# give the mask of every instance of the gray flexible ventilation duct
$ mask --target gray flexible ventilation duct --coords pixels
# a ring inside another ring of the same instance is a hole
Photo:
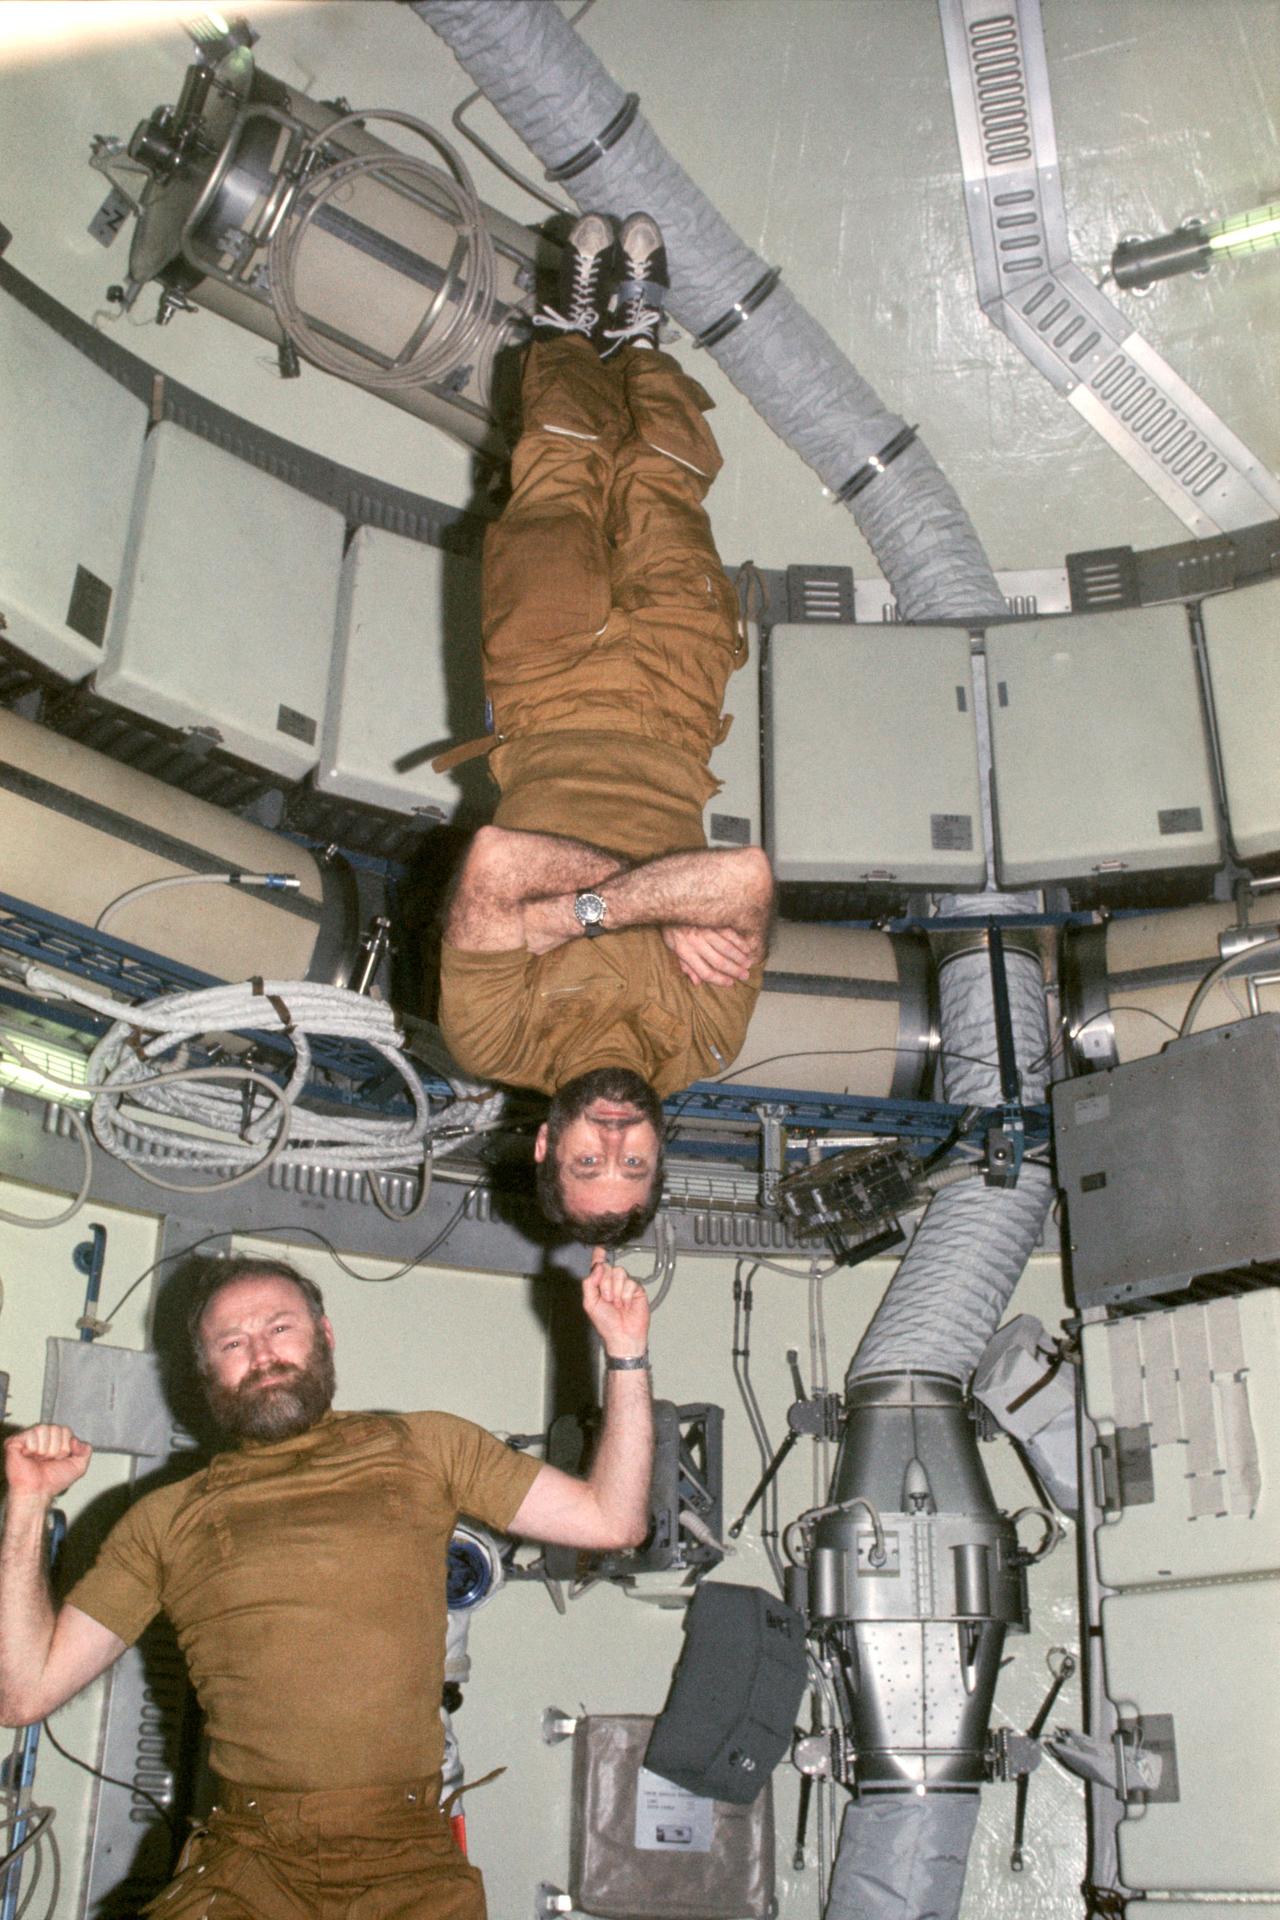
[[[1003,1190],[975,1182],[942,1190],[932,1201],[851,1363],[848,1378],[900,1368],[944,1373],[966,1383],[1002,1317],[1013,1289],[1040,1234],[1051,1193],[1047,1169],[1024,1166],[1017,1187]],[[998,1105],[1000,1092],[989,958],[984,946],[944,961],[938,975],[944,1099],[960,1105]],[[1025,1101],[1043,1101],[1048,1075],[1048,1026],[1041,969],[1037,957],[1006,948],[1005,956],[1011,1015]],[[1017,909],[1015,898],[986,895],[945,902],[947,912],[979,904],[984,915]]]
[[[850,1378],[872,1370],[931,1368],[966,1380],[996,1327],[1043,1224],[1051,1189],[1044,1170],[1026,1167],[1013,1191],[961,1184],[935,1196],[850,1368]],[[410,0],[413,10],[445,40],[476,84],[548,169],[583,155],[627,108],[627,98],[549,0]],[[837,494],[902,434],[903,425],[781,284],[739,325],[707,349],[770,426]],[[671,312],[695,336],[713,328],[762,281],[767,265],[738,239],[637,114],[624,134],[564,183],[579,206],[620,216],[644,207],[664,229],[672,277]],[[846,503],[909,621],[1002,613],[1005,601],[970,523],[950,485],[919,441],[913,440]],[[915,1796],[848,1808],[827,1909],[828,1920],[949,1920],[958,1910],[978,1797],[967,1794]],[[994,1013],[985,951],[954,959],[944,971],[941,1019],[946,1099],[991,1105],[1000,1098]],[[1048,1053],[1046,1016],[1038,968],[1009,953],[1010,992],[1025,1098],[1041,1097]],[[1031,900],[989,894],[939,901],[940,912],[988,916],[1025,911]]]
[[[979,1357],[997,1328],[1043,1226],[1052,1191],[1047,1169],[1024,1165],[1016,1188],[998,1189],[975,1183],[948,1188],[935,1195],[850,1365],[845,1387],[865,1375],[894,1369],[945,1373],[967,1384]],[[954,1920],[961,1902],[969,1845],[978,1815],[977,1793],[855,1801],[846,1810],[824,1920]],[[995,1105],[1000,1100],[995,1021],[987,951],[979,948],[946,961],[939,976],[944,1098],[959,1104]],[[1048,1024],[1039,962],[1032,955],[1005,950],[1010,1007],[1024,1100],[1042,1101],[1048,1077]],[[1026,910],[1025,897],[985,895],[940,900],[941,912],[997,915]]]
[[[626,107],[628,98],[549,0],[411,0],[413,10],[441,36],[488,99],[548,169],[560,166],[590,147]],[[903,433],[904,421],[889,410],[817,323],[780,284],[744,322],[708,350],[774,431],[837,492]],[[721,321],[762,280],[768,265],[742,242],[663,147],[639,113],[621,137],[564,185],[581,207],[623,216],[640,207],[652,214],[664,231],[672,279],[670,310],[696,336]],[[922,444],[915,439],[848,503],[907,620],[1005,612],[1003,599],[970,521],[950,485]]]

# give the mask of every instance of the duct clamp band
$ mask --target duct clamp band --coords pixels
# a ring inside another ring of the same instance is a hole
[[[635,120],[639,103],[639,95],[633,92],[627,94],[619,111],[600,133],[566,161],[545,170],[544,177],[549,183],[558,183],[570,180],[582,173],[619,142]]]
[[[757,310],[778,284],[782,276],[782,267],[773,267],[757,280],[745,295],[708,327],[696,336],[692,344],[695,349],[710,348],[723,340]]]
[[[904,427],[888,441],[880,451],[870,456],[831,496],[834,502],[847,504],[875,480],[916,438],[919,430],[918,424]]]

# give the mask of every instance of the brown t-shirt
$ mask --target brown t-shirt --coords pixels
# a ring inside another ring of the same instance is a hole
[[[441,1769],[446,1550],[459,1511],[500,1531],[508,1526],[539,1470],[539,1462],[503,1446],[482,1428],[451,1415],[431,1412],[391,1415],[330,1413],[305,1435],[218,1455],[206,1470],[141,1498],[111,1531],[93,1568],[72,1590],[67,1600],[131,1645],[161,1609],[174,1625],[207,1721],[214,1769],[226,1781],[260,1789],[301,1792],[429,1780]]]
[[[725,988],[689,982],[656,928],[638,928],[570,942],[538,958],[523,949],[472,953],[445,944],[442,951],[440,1024],[450,1051],[465,1074],[551,1094],[567,1080],[600,1066],[625,1066],[638,1073],[663,1097],[727,1070],[741,1048],[764,974],[760,965],[746,982]],[[695,758],[666,743],[634,734],[567,730],[521,737],[496,749],[492,766],[503,790],[495,821],[499,826],[577,838],[635,860],[706,846],[700,809],[715,783]]]

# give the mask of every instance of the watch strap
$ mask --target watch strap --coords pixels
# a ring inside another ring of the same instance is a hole
[[[629,1357],[606,1356],[605,1363],[606,1369],[612,1371],[651,1370],[650,1358],[646,1350],[645,1354]]]

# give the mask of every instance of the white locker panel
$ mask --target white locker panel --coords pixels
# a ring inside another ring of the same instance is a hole
[[[1276,1711],[1280,1669],[1280,1579],[1211,1582],[1160,1592],[1130,1592],[1103,1601],[1101,1615],[1107,1692],[1124,1720],[1141,1720],[1144,1738],[1158,1753],[1171,1746],[1177,1784],[1168,1775],[1145,1803],[1132,1807],[1118,1826],[1117,1841],[1122,1880],[1134,1890],[1280,1892],[1280,1825],[1275,1816],[1275,1784],[1280,1775],[1280,1712]]]
[[[1095,1479],[1112,1480],[1112,1494],[1095,1537],[1098,1572],[1104,1584],[1115,1588],[1280,1572],[1280,1291],[1267,1287],[1247,1294],[1090,1324],[1083,1328],[1085,1399],[1102,1443]]]
[[[985,876],[976,734],[971,695],[969,638],[962,628],[784,625],[773,629],[769,644],[767,730],[770,773],[768,841],[779,880],[979,887]]]
[[[1280,735],[1280,584],[1269,583],[1213,597],[1203,603],[1202,616],[1232,837],[1239,856],[1246,861],[1266,858],[1280,850],[1280,784],[1276,777],[1276,743]]]
[[[0,467],[0,602],[8,640],[43,667],[67,679],[78,680],[100,666],[110,610],[123,571],[132,497],[148,418],[146,405],[130,394],[13,298],[0,296],[0,364],[3,368],[5,451]]]
[[[989,629],[987,651],[997,831],[997,869],[1001,885],[1017,886],[1125,871],[1156,872],[1217,865],[1219,849],[1211,776],[1187,616],[1180,604]]]
[[[724,711],[734,717],[728,736],[714,751],[708,766],[712,776],[721,782],[721,790],[708,801],[705,811],[705,829],[710,847],[761,845],[763,836],[760,728],[760,631],[757,622],[747,622],[749,655],[745,664],[731,676],[725,692]]]
[[[171,423],[162,423],[148,437],[134,503],[126,571],[115,606],[96,686],[106,697],[173,728],[214,728],[225,750],[286,779],[301,779],[315,766],[335,622],[344,529],[343,515],[233,455]]]
[[[374,527],[358,527],[345,556],[316,784],[324,792],[403,813],[422,813],[441,820],[452,818],[465,791],[461,781],[474,773],[474,762],[452,773],[434,773],[430,758],[448,745],[479,737],[485,730],[480,621],[478,563]]]

